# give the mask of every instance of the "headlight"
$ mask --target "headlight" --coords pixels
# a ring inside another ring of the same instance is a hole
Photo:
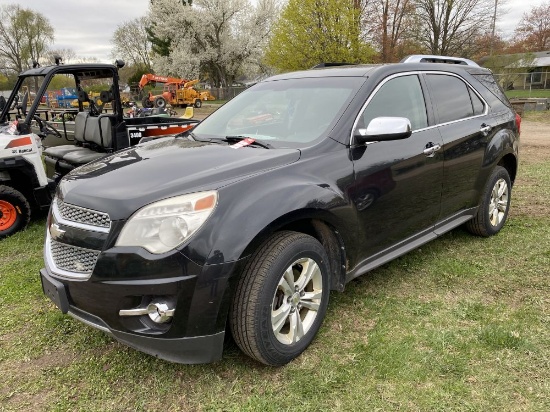
[[[153,253],[160,254],[175,248],[192,236],[204,223],[216,207],[217,201],[217,191],[210,191],[178,196],[153,203],[138,210],[125,224],[115,246],[140,246]]]

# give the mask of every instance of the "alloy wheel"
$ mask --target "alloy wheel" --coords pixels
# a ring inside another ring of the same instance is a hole
[[[496,182],[492,190],[490,203],[489,208],[489,218],[492,226],[497,226],[501,223],[505,216],[507,210],[508,204],[508,198],[509,194],[507,182],[501,178],[496,181]]]
[[[321,271],[318,265],[313,259],[303,258],[297,260],[288,267],[281,277],[274,295],[271,314],[271,321],[273,333],[279,342],[288,345],[298,342],[311,328],[317,316],[323,292]]]

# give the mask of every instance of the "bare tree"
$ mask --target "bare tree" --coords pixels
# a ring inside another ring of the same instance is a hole
[[[399,48],[411,34],[411,29],[414,25],[414,0],[365,0],[363,6],[363,13],[365,24],[368,33],[367,37],[379,51],[381,62],[392,62],[398,60],[402,57]]]
[[[147,28],[150,25],[146,17],[141,17],[124,23],[117,28],[111,41],[114,47],[111,56],[114,58],[122,58],[129,64],[134,66],[143,67],[150,71],[151,69],[151,49],[152,45],[147,35]]]
[[[439,55],[456,55],[469,56],[477,51],[477,39],[485,34],[487,22],[491,22],[493,15],[493,6],[494,0],[415,0],[416,6],[416,15],[419,21],[420,27],[418,40],[428,53]]]
[[[23,9],[14,3],[0,8],[0,60],[3,71],[11,71],[20,72],[32,65],[32,61],[38,61],[45,56],[49,45],[54,40],[54,30],[47,19],[41,14],[28,9]]]
[[[49,50],[47,54],[49,62],[53,64],[55,57],[59,57],[61,58],[63,63],[69,63],[74,62],[77,57],[75,52],[73,49],[67,48],[69,49],[59,49]]]
[[[550,2],[546,2],[537,7],[533,7],[529,13],[524,13],[515,31],[516,36],[522,44],[525,50],[534,52],[548,50],[550,47]]]

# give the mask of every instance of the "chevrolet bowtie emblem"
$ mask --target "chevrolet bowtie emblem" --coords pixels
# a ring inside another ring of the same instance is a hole
[[[54,238],[58,238],[63,236],[65,232],[65,231],[60,228],[57,223],[53,223],[50,227],[50,233],[53,239]]]

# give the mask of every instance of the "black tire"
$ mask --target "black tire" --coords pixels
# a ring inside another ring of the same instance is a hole
[[[162,97],[157,97],[155,100],[154,105],[155,107],[160,108],[165,108],[166,106],[166,100]]]
[[[2,239],[12,235],[17,232],[26,228],[30,220],[31,209],[26,199],[20,192],[13,188],[8,186],[0,185],[0,239]]]
[[[148,96],[147,96],[143,98],[142,103],[142,107],[145,108],[152,108],[153,106],[153,102],[150,101]]]
[[[496,234],[501,230],[505,223],[509,212],[512,186],[510,178],[507,170],[500,166],[496,166],[487,182],[475,217],[466,224],[467,229],[472,233],[479,236],[488,237]]]
[[[330,284],[328,260],[325,250],[316,239],[308,235],[296,232],[284,231],[274,235],[261,245],[247,263],[239,280],[230,310],[229,324],[235,342],[244,353],[264,364],[276,366],[286,364],[301,354],[309,345],[314,338],[322,323],[328,305]],[[291,276],[290,284],[285,276]]]
[[[194,107],[197,108],[201,108],[202,106],[202,101],[199,99],[197,99],[194,103]]]

